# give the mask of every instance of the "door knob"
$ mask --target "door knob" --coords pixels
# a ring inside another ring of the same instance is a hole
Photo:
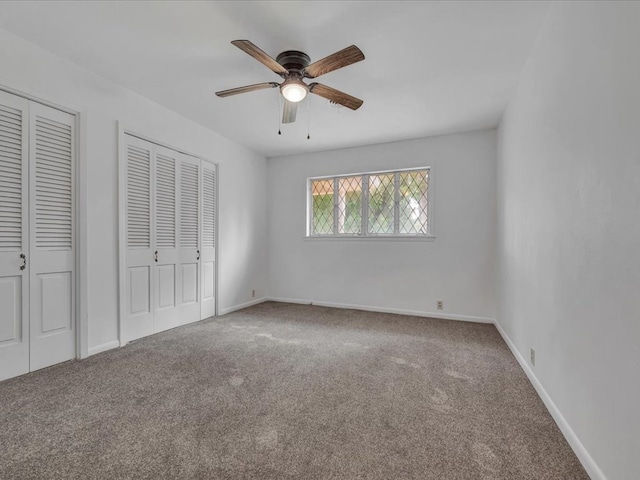
[[[158,253],[157,249],[154,253],[154,259],[157,264],[158,261]]]
[[[20,257],[23,261],[23,263],[20,267],[20,270],[25,270],[27,265],[27,259],[25,254],[21,252]]]
[[[200,250],[197,250],[197,260],[200,260]]]

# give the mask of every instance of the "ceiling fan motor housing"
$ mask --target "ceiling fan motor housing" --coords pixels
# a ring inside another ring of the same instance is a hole
[[[281,53],[277,56],[276,61],[290,72],[297,72],[301,77],[301,72],[304,68],[310,64],[310,57],[303,52],[294,50],[289,50]]]

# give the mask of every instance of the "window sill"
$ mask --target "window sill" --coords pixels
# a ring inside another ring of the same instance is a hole
[[[436,237],[432,235],[372,235],[368,236],[358,235],[329,235],[323,236],[317,235],[319,236],[304,236],[302,240],[309,241],[375,241],[424,242],[430,242],[434,241]]]

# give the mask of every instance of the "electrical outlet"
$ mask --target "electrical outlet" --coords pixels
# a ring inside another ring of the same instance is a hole
[[[535,366],[536,354],[535,350],[532,346],[530,349],[530,358],[532,366]]]
[[[254,288],[251,292],[252,299],[253,298],[255,298],[255,290]]]
[[[438,300],[437,303],[437,310],[443,310],[444,306],[444,304],[443,300]]]

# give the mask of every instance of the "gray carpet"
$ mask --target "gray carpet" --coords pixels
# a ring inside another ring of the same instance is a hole
[[[440,479],[587,479],[587,476],[494,326],[404,316],[276,303],[266,303],[225,316],[162,333],[82,361],[71,362],[0,383],[0,477],[4,479]]]

